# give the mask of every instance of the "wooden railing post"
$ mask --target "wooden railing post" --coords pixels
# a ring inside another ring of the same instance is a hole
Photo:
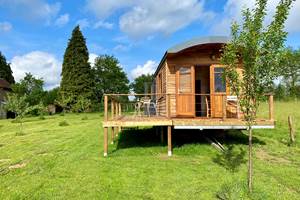
[[[274,110],[273,99],[273,95],[270,95],[269,98],[269,118],[270,120],[274,120]]]
[[[106,95],[104,95],[104,120],[107,121],[108,119],[108,96]]]
[[[111,99],[111,119],[114,119],[114,101],[115,100]]]
[[[171,113],[170,106],[170,94],[166,94],[166,112],[167,118],[170,118],[171,114],[170,111]]]
[[[227,100],[226,95],[227,94],[223,95],[223,108],[222,106],[223,110],[223,120],[225,120],[227,116],[226,117],[227,113],[227,108],[226,110],[227,104]]]

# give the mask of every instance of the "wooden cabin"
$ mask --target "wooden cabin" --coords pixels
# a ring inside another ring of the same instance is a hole
[[[147,105],[155,107],[155,114],[151,114],[148,106],[148,115],[127,115],[122,112],[122,103],[118,101],[118,96],[126,95],[128,94],[107,94],[104,96],[105,118],[103,123],[104,131],[104,155],[107,155],[108,128],[111,128],[111,139],[113,143],[115,133],[119,131],[121,127],[154,126],[159,127],[167,126],[168,138],[168,155],[172,155],[171,136],[172,129],[196,129],[200,130],[207,129],[246,129],[247,127],[243,118],[243,114],[239,108],[239,101],[235,95],[230,93],[230,88],[225,82],[223,78],[224,67],[220,63],[220,57],[222,48],[230,39],[226,37],[204,37],[193,39],[174,46],[166,51],[154,75],[154,80],[151,94],[136,94],[144,97],[151,96],[151,100],[149,100]],[[256,125],[252,128],[274,128],[273,111],[273,97],[269,96],[269,119],[257,119]],[[111,104],[111,117],[108,116],[108,104],[109,100]],[[238,71],[242,74],[242,63]]]

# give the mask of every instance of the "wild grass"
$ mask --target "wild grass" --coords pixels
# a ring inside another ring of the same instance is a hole
[[[179,131],[173,133],[173,157],[167,157],[167,148],[165,143],[161,145],[159,137],[152,128],[124,130],[118,137],[114,145],[109,145],[109,158],[103,158],[103,144],[102,113],[82,114],[78,115],[73,114],[45,116],[45,120],[41,120],[37,117],[24,118],[24,128],[25,134],[19,137],[15,134],[18,129],[18,123],[11,123],[12,120],[0,120],[0,199],[198,199],[300,199],[300,115],[298,102],[275,102],[276,130],[256,130],[254,142],[254,191],[252,195],[247,194],[247,163],[247,148],[248,138],[246,133],[233,131],[218,139],[229,151],[223,155],[208,144],[202,134],[218,136],[219,132]],[[297,141],[295,145],[289,146],[287,119],[288,114],[294,115],[296,125]],[[61,126],[57,125],[63,120],[67,120],[70,126]],[[262,110],[266,109],[266,105],[262,104]],[[88,120],[81,120],[87,115]]]

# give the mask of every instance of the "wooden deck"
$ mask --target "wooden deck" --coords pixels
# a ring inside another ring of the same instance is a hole
[[[172,126],[176,129],[182,129],[180,128],[191,129],[246,129],[246,124],[244,120],[238,119],[232,119],[228,118],[224,119],[220,118],[178,118],[156,117],[150,116],[152,117],[142,116],[120,116],[110,120],[103,122],[103,127],[126,127],[149,126]],[[255,124],[254,128],[274,128],[275,122],[272,120],[258,119]]]

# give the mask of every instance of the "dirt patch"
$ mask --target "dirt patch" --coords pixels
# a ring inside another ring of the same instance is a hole
[[[28,163],[20,163],[18,164],[12,165],[8,167],[10,170],[15,169],[17,169],[25,167],[27,164]]]
[[[264,160],[276,163],[289,164],[291,163],[291,161],[284,158],[271,155],[269,153],[262,149],[258,149],[260,150],[256,151],[256,157],[261,160]]]

